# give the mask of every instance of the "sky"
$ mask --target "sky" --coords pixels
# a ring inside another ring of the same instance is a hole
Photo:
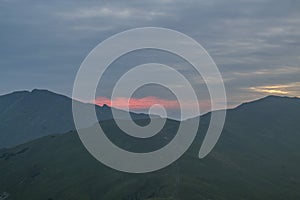
[[[268,95],[300,96],[300,0],[231,0],[227,1],[219,0],[187,0],[183,1],[171,0],[160,0],[144,1],[140,0],[126,1],[119,0],[113,1],[89,1],[67,0],[62,1],[0,0],[0,95],[19,90],[45,89],[71,96],[74,79],[82,61],[97,44],[114,34],[133,28],[152,26],[168,28],[179,31],[193,38],[201,44],[215,61],[224,79],[229,107]],[[209,100],[205,91],[205,84],[190,70],[186,70],[187,63],[163,52],[144,51],[119,60],[112,66],[111,73],[106,76],[104,81],[106,86],[99,93],[95,102],[99,104],[109,104],[109,86],[118,76],[122,70],[134,65],[153,60],[175,66],[194,82],[195,87],[202,88],[199,94],[203,94],[202,103],[205,111],[209,110]],[[158,101],[171,109],[177,106],[171,94],[167,95],[165,89],[150,89],[151,94],[142,91],[132,99],[132,105],[141,110],[141,104],[149,105]],[[122,107],[124,99],[120,97],[114,101]],[[86,99],[83,101],[94,101]]]

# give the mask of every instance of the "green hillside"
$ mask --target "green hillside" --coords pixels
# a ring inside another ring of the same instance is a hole
[[[45,90],[37,90],[30,91],[22,91],[0,96],[0,148],[14,146],[54,133],[64,133],[75,129],[72,113],[72,99],[68,97]],[[105,105],[103,107],[95,106],[95,110],[97,111],[97,116],[99,121],[112,119],[112,108]],[[82,103],[78,101],[74,101],[82,111],[84,113],[87,107],[94,107],[94,105]],[[131,116],[136,119],[144,118],[148,118],[148,115],[131,113]],[[97,120],[94,121],[88,118],[86,123],[86,127],[91,126],[97,122]],[[115,110],[121,114],[125,111]]]
[[[260,100],[242,105],[235,109],[229,110],[226,124],[220,139],[213,151],[205,158],[201,160],[197,158],[203,135],[209,120],[209,114],[202,117],[200,124],[201,128],[195,141],[189,151],[176,162],[164,169],[153,173],[141,174],[129,174],[116,171],[105,166],[96,160],[86,151],[75,132],[47,136],[13,148],[0,150],[0,194],[6,192],[10,196],[6,199],[54,200],[58,199],[107,200],[169,200],[173,199],[190,200],[213,199],[223,200],[242,199],[253,200],[280,199],[284,200],[293,199],[300,199],[300,148],[300,126],[299,122],[300,100],[296,98],[268,97]],[[110,130],[109,137],[116,143],[128,149],[136,151],[148,149],[147,144],[138,146],[139,140],[123,136],[120,130],[116,128],[113,121],[100,122],[105,129]],[[153,148],[165,144],[159,138],[167,135],[170,140],[179,122],[169,120],[158,138],[152,138]]]

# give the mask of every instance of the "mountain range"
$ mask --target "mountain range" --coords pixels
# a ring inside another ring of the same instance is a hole
[[[194,142],[187,152],[178,160],[169,166],[156,172],[143,174],[129,174],[110,169],[93,158],[82,145],[76,131],[70,131],[64,134],[51,134],[14,147],[0,150],[0,195],[4,194],[10,199],[45,199],[49,200],[66,199],[137,200],[206,200],[210,199],[223,200],[242,199],[251,200],[280,199],[284,200],[293,199],[300,199],[300,148],[300,125],[299,121],[300,105],[300,99],[287,97],[269,96],[262,99],[243,104],[233,109],[228,110],[224,129],[216,146],[210,154],[203,159],[198,159],[198,152],[210,120],[210,113],[201,116],[200,127]],[[116,144],[125,149],[136,152],[143,152],[159,148],[172,140],[180,122],[173,120],[167,120],[165,127],[155,136],[146,141],[125,135],[116,125],[113,120],[108,119],[99,122],[103,129],[109,131],[108,137]],[[137,119],[140,124],[147,123],[147,118]],[[3,113],[5,101],[1,100],[0,112]],[[16,99],[25,94],[16,92]],[[14,126],[16,131],[22,126]],[[10,105],[11,101],[5,104]]]
[[[112,119],[112,108],[106,105],[101,106],[80,102],[63,95],[57,94],[47,90],[40,90],[36,89],[31,91],[20,91],[5,95],[0,96],[0,147],[10,147],[27,142],[40,137],[55,133],[64,133],[75,129],[72,113],[72,101],[74,101],[82,111],[83,115],[87,107],[95,107],[98,119],[100,121]],[[142,114],[130,113],[132,118],[139,119],[148,118],[148,115]],[[85,123],[87,127],[79,127],[82,128],[86,128],[98,122],[88,118]],[[121,114],[126,112],[116,109],[114,110]]]

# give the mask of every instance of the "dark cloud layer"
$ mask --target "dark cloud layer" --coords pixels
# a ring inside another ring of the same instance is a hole
[[[71,95],[73,80],[82,61],[92,48],[111,35],[131,28],[147,26],[159,26],[178,30],[194,38],[204,46],[213,58],[223,74],[228,93],[229,101],[234,105],[247,100],[258,98],[267,94],[267,86],[278,86],[280,91],[285,90],[283,94],[293,96],[300,96],[300,64],[300,2],[295,0],[282,1],[278,0],[241,0],[224,1],[220,0],[204,1],[176,1],[166,0],[144,1],[70,1],[42,1],[0,0],[0,85],[1,83],[0,94],[22,89],[45,88],[66,94]],[[199,88],[204,83],[199,82]]]

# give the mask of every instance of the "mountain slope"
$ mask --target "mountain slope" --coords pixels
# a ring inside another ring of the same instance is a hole
[[[219,141],[214,149],[206,158],[199,160],[197,156],[209,119],[209,114],[202,117],[200,124],[201,128],[193,144],[186,154],[170,166],[157,172],[145,174],[130,174],[118,172],[103,165],[97,161],[86,151],[75,132],[70,132],[66,134],[48,136],[19,146],[15,148],[0,150],[0,194],[4,192],[9,193],[11,199],[97,199],[106,200],[115,199],[128,200],[181,199],[185,200],[218,199],[222,200],[233,199],[247,199],[251,200],[260,199],[300,199],[300,172],[299,168],[300,162],[300,126],[299,122],[300,100],[296,98],[268,97],[263,99],[242,105],[229,111],[224,130]],[[126,146],[128,150],[134,150],[139,141],[133,139],[129,144],[125,137],[119,138],[120,131],[112,121],[105,121],[100,124],[109,131],[110,139],[118,144]],[[169,120],[167,126],[163,131],[162,137],[171,139],[178,122]],[[153,144],[157,145],[160,139],[155,139]],[[140,148],[147,148],[144,144]]]
[[[6,95],[0,97],[0,147],[10,147],[53,133],[63,133],[75,129],[72,114],[72,99],[46,90],[34,90],[31,92],[26,91],[16,92]],[[112,112],[110,107],[106,106],[100,107],[95,105],[99,122],[102,120],[112,119]],[[75,101],[83,111],[83,115],[86,107],[95,107],[91,104],[85,104],[78,101]],[[142,118],[147,118],[147,115],[130,113],[132,117],[137,119]],[[87,127],[97,122],[87,118]],[[116,110],[121,114],[125,111]]]

